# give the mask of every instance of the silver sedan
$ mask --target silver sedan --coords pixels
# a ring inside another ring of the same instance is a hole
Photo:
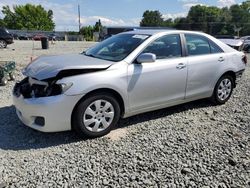
[[[100,43],[83,53],[74,55],[44,56],[37,59],[26,67],[22,73],[27,77],[16,84],[13,90],[13,99],[17,114],[21,121],[28,126],[37,130],[45,132],[53,132],[71,130],[75,130],[81,135],[92,137],[102,136],[111,131],[121,117],[124,118],[138,114],[204,98],[210,98],[215,104],[223,104],[228,101],[238,81],[245,69],[247,61],[245,54],[237,51],[211,36],[203,33],[187,31],[169,30],[137,30],[116,35]]]

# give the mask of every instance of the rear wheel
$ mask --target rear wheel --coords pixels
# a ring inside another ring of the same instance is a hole
[[[233,91],[234,85],[235,83],[233,77],[229,75],[223,75],[218,81],[215,87],[213,97],[213,101],[217,104],[225,104],[230,98]]]
[[[111,131],[112,129],[117,123],[120,117],[120,108],[119,104],[114,96],[107,93],[99,93],[84,100],[79,103],[74,112],[72,118],[72,126],[75,131],[81,136],[94,137],[99,137],[105,135]]]
[[[7,45],[6,41],[2,40],[0,40],[0,48],[6,48],[7,46]]]

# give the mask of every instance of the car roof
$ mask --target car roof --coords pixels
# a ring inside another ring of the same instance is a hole
[[[152,35],[150,36],[161,34],[179,34],[183,33],[184,34],[195,34],[206,37],[214,42],[218,45],[226,52],[233,52],[237,51],[233,49],[226,44],[219,40],[201,31],[193,31],[181,30],[165,29],[167,30],[159,29],[161,30],[157,29],[149,30],[137,29],[137,30],[125,32],[124,33],[120,33],[121,35],[123,34],[146,35]]]
[[[199,32],[189,31],[181,30],[165,29],[164,30],[162,29],[139,29],[135,30],[126,32],[123,33],[130,34],[134,34],[149,35],[153,35],[161,33],[187,33],[200,34],[204,34],[203,32]]]
[[[142,30],[144,29],[137,29],[135,30],[126,32],[124,33],[133,34],[140,34],[149,35],[153,35],[158,33],[165,32],[170,31],[168,30],[162,30],[154,29],[156,30],[152,29],[146,30],[147,29]]]

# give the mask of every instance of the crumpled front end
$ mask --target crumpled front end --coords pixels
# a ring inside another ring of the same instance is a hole
[[[62,92],[65,91],[66,84],[56,84],[56,81],[58,80],[46,81],[42,81],[34,79],[30,77],[27,77],[18,83],[14,86],[13,94],[18,97],[21,95],[26,99],[31,98],[33,98],[46,97],[59,95],[64,93]],[[68,87],[69,87],[73,84],[70,83]]]
[[[71,130],[71,116],[74,108],[77,103],[82,97],[81,95],[69,96],[63,94],[64,89],[62,85],[59,85],[52,81],[49,82],[36,80],[32,78],[28,77],[16,84],[13,90],[13,103],[16,108],[16,112],[20,120],[26,125],[34,129],[44,132],[55,132]]]

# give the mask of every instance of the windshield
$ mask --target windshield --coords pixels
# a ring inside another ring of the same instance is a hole
[[[130,53],[149,37],[149,35],[133,34],[120,34],[112,37],[102,42],[85,52],[85,55],[111,61],[120,61],[127,57]]]

